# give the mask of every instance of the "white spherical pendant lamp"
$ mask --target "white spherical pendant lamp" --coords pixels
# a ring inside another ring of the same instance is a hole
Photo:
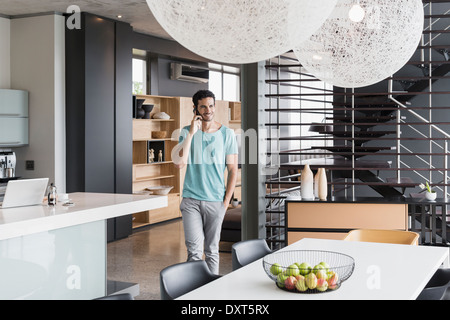
[[[296,47],[294,51],[298,59],[307,71],[319,79],[335,86],[347,88],[355,88],[367,86],[377,83],[392,75],[404,66],[413,55],[420,41],[424,24],[424,13],[423,4],[421,0],[352,0],[339,0],[333,12],[322,26],[307,40]],[[364,10],[363,14],[360,9]]]
[[[284,53],[292,49],[293,43],[297,44],[307,39],[317,30],[330,14],[338,0],[195,0],[147,0],[148,6],[159,23],[172,38],[191,51],[203,57],[219,62],[238,64],[251,63],[265,60]]]

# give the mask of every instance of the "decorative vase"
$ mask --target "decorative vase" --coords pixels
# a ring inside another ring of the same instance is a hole
[[[148,105],[143,105],[142,108],[144,112],[143,119],[150,119],[150,114],[154,107],[154,105],[150,105],[152,104]]]
[[[437,193],[435,192],[431,192],[431,193],[427,191],[426,193],[425,191],[425,198],[430,201],[434,201],[436,199],[437,195]]]
[[[315,198],[319,198],[319,185],[320,171],[320,167],[317,171],[316,175],[314,177],[314,196]]]
[[[319,199],[323,201],[326,200],[327,200],[328,190],[327,180],[326,171],[324,168],[320,168],[318,172],[319,176],[319,185],[318,189]]]
[[[313,188],[314,178],[313,174],[308,164],[306,164],[303,169],[302,171],[301,178],[301,196],[302,200],[314,200],[314,192]]]

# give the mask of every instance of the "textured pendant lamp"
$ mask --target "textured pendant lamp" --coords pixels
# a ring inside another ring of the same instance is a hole
[[[420,41],[424,24],[424,12],[422,0],[358,0],[339,0],[332,13],[324,24],[306,41],[297,46],[294,51],[298,59],[307,71],[319,79],[335,86],[349,88],[363,87],[377,83],[392,75],[405,65],[413,55]]]
[[[317,30],[332,12],[337,0],[190,0],[147,0],[148,6],[159,23],[172,38],[191,51],[203,57],[219,62],[238,64],[259,62],[284,53],[292,49],[294,45],[306,40]]]

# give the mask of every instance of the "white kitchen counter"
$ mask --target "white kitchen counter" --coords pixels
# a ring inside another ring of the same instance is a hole
[[[167,196],[158,196],[96,193],[75,193],[68,196],[75,205],[71,207],[63,206],[62,201],[53,207],[46,205],[32,206],[16,208],[0,209],[0,284],[0,300],[9,299],[93,299],[107,295],[107,255],[106,224],[108,219],[159,208],[166,207],[168,203]]]
[[[58,202],[56,206],[48,206],[45,202],[43,205],[22,207],[14,208],[0,209],[0,240],[3,240],[26,235],[63,228],[86,223],[113,218],[148,210],[166,207],[168,202],[167,196],[158,196],[119,194],[89,193],[73,193],[68,196],[75,205],[71,207],[62,206],[63,202]]]

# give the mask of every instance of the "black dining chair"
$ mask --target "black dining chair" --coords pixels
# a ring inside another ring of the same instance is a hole
[[[126,300],[134,300],[133,296],[129,293],[125,293],[121,294],[115,294],[102,297],[93,300],[113,301]]]
[[[418,297],[417,300],[450,300],[450,269],[446,268],[442,268],[437,270]]]
[[[237,242],[232,245],[232,267],[233,271],[238,269],[246,265],[259,259],[272,252],[272,251],[268,246],[266,240],[262,239],[251,239],[253,240],[248,240]]]
[[[211,272],[203,259],[199,261],[194,261],[181,263],[170,266],[167,267],[160,272],[160,288],[161,300],[173,300],[195,289],[221,277],[220,275],[216,275]]]

